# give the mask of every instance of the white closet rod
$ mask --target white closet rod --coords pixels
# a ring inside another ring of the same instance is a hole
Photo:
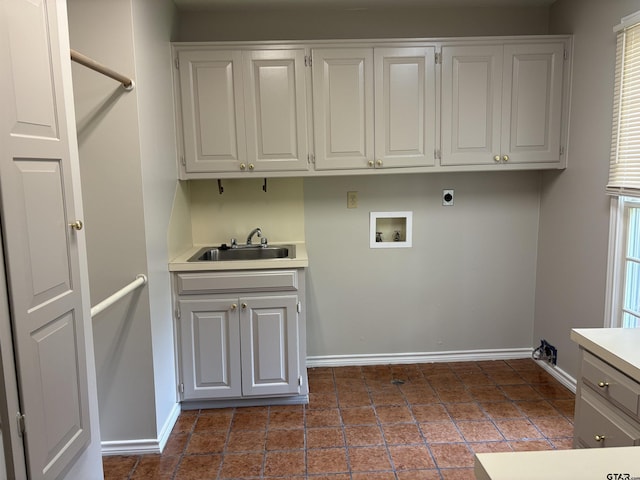
[[[126,90],[132,90],[134,86],[134,83],[132,79],[121,74],[76,51],[72,49],[70,50],[71,60],[73,61],[105,75],[121,83]]]
[[[96,315],[115,303],[131,292],[137,288],[146,284],[147,282],[147,277],[143,274],[136,275],[136,279],[104,300],[91,308],[91,318],[95,317]]]

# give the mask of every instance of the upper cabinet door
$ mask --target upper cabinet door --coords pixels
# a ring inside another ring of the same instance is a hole
[[[548,43],[546,44],[527,44],[505,45],[504,50],[502,149],[502,155],[508,157],[508,163],[558,162],[560,158],[562,102],[564,43]]]
[[[313,68],[314,133],[316,157],[316,166],[317,170],[336,169],[356,169],[374,165],[373,70],[373,48],[361,48],[337,49],[313,49]]]
[[[441,134],[442,138],[441,157],[441,164],[449,166],[490,164],[494,163],[494,156],[500,156],[502,71],[503,49],[502,45],[486,45],[481,46],[447,46],[442,48],[442,115]]]
[[[243,53],[244,69],[244,82],[248,169],[258,171],[308,170],[308,160],[306,90],[304,66],[304,48],[293,50],[258,50]]]
[[[419,48],[376,48],[374,52],[375,65],[375,147],[376,167],[406,167],[434,165],[435,133],[435,47],[421,47]]]
[[[185,172],[210,172],[239,171],[241,163],[246,162],[245,127],[241,70],[242,56],[241,51],[199,50],[179,51],[181,112],[182,116]]]

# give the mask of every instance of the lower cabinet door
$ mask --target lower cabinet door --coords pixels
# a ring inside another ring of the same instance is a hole
[[[240,350],[240,333],[237,301],[237,297],[218,299],[180,300],[181,367],[184,388],[183,400],[241,397],[242,396]]]
[[[293,294],[283,296],[253,297],[240,297],[240,322],[242,353],[242,392],[244,396],[261,396],[288,395],[300,393],[300,367],[298,345],[299,331],[297,307],[298,298]]]

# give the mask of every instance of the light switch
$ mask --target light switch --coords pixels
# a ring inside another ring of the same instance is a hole
[[[347,192],[347,208],[352,209],[357,208],[358,206],[358,192],[356,191],[349,191],[351,192]]]

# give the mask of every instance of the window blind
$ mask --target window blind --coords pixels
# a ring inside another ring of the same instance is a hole
[[[612,142],[610,162],[609,179],[606,190],[608,194],[640,197],[640,14],[635,14],[624,19],[622,24],[618,28],[616,54]]]

